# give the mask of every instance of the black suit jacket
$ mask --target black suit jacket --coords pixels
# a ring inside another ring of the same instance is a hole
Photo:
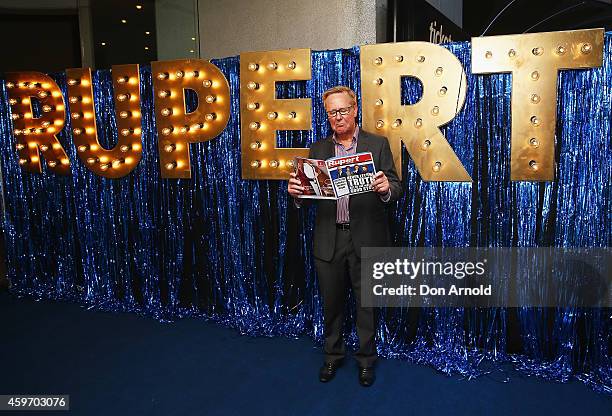
[[[388,206],[401,197],[403,190],[394,166],[393,158],[388,141],[385,137],[375,135],[360,129],[357,142],[356,153],[371,152],[373,157],[376,170],[384,172],[388,179],[392,198],[386,203],[381,201],[379,194],[371,192],[350,196],[349,209],[351,235],[356,253],[361,257],[361,247],[374,247],[389,246],[390,240]],[[337,213],[336,202],[328,200],[315,200],[317,207],[314,232],[314,256],[322,260],[329,261],[333,258],[335,246],[336,218]],[[336,155],[333,141],[331,136],[316,142],[310,147],[309,158],[325,160]]]

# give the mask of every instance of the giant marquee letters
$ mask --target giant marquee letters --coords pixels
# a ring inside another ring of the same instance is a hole
[[[424,181],[472,181],[468,173],[439,128],[449,122],[460,112],[466,97],[466,75],[458,59],[442,46],[424,42],[402,42],[361,47],[363,128],[388,136],[398,173],[402,171],[401,146],[403,142]],[[556,117],[557,78],[559,69],[590,68],[601,66],[603,58],[603,28],[572,31],[472,38],[472,70],[474,74],[512,72],[511,179],[515,181],[550,181],[554,179],[554,140]],[[310,49],[290,49],[278,51],[241,53],[240,99],[242,174],[243,179],[287,179],[294,157],[307,155],[307,149],[276,147],[276,130],[310,130],[312,104],[310,99],[281,100],[275,98],[275,81],[309,80],[311,76]],[[229,120],[230,94],[227,80],[218,68],[207,60],[185,60],[152,62],[155,96],[155,108],[162,178],[191,178],[189,144],[213,139],[225,129]],[[130,173],[140,161],[142,152],[138,65],[119,65],[112,68],[119,143],[112,149],[105,149],[98,143],[90,69],[67,69],[71,133],[80,160],[95,174],[110,178],[120,178]],[[65,126],[66,105],[60,89],[49,76],[37,72],[7,73],[6,81],[20,167],[29,172],[40,173],[42,156],[51,172],[64,175],[70,173],[70,161],[56,136]],[[423,83],[423,93],[419,102],[409,105],[400,105],[402,76],[413,76]],[[185,88],[194,90],[198,97],[198,108],[187,114],[184,97]],[[36,118],[32,100],[38,100],[42,113]]]

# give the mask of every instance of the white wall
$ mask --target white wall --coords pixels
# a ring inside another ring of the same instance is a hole
[[[368,43],[376,43],[376,0],[287,0],[280,2],[276,0],[199,0],[200,49],[202,57],[206,59],[238,55],[241,51],[252,51],[297,48],[310,48],[317,50],[345,48]]]

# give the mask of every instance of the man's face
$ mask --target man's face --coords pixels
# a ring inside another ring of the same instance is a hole
[[[356,126],[357,106],[353,104],[350,95],[347,93],[342,92],[329,95],[324,103],[326,111],[328,112],[332,110],[339,110],[343,108],[351,107],[349,113],[343,116],[338,112],[334,117],[327,115],[332,129],[337,135],[341,135],[354,132]]]

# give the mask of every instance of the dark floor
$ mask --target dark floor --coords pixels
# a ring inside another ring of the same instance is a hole
[[[375,415],[379,414],[418,415],[446,414],[459,415],[608,415],[612,414],[612,397],[595,393],[580,382],[561,384],[513,375],[507,384],[492,377],[483,377],[470,381],[445,376],[428,367],[394,360],[379,360],[376,385],[368,389],[359,386],[353,362],[340,369],[336,379],[325,385],[318,381],[317,372],[323,358],[311,339],[255,338],[240,335],[235,331],[199,320],[188,319],[168,324],[130,314],[118,314],[90,311],[73,304],[15,298],[0,289],[0,394],[70,394],[72,415],[181,415],[250,414]]]

